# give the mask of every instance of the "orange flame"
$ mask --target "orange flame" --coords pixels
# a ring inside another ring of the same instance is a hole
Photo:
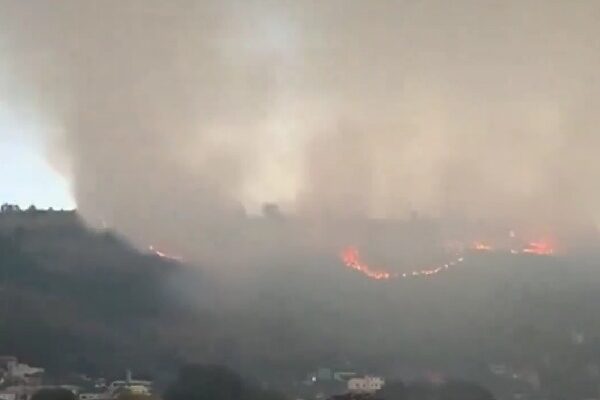
[[[472,247],[474,250],[481,251],[492,251],[493,249],[494,248],[490,245],[482,242],[474,242]]]
[[[429,269],[416,269],[408,272],[400,273],[393,273],[381,268],[375,268],[362,261],[358,249],[353,246],[348,246],[342,250],[340,256],[343,264],[347,267],[360,272],[370,279],[379,280],[386,280],[398,278],[427,277],[446,271],[460,263],[464,262],[464,257],[460,252],[456,253],[456,258],[448,262]],[[510,254],[528,254],[548,256],[555,254],[555,249],[552,244],[547,241],[532,241],[520,250],[511,249]],[[484,242],[477,241],[472,244],[471,249],[478,251],[494,251],[494,247]]]
[[[361,262],[359,252],[357,248],[351,247],[346,247],[341,253],[341,258],[344,263],[347,267],[351,268],[360,272],[372,279],[379,280],[386,280],[396,276],[386,271],[373,269],[365,263]]]
[[[552,245],[547,242],[543,241],[538,241],[536,242],[532,242],[528,243],[526,247],[521,251],[524,253],[539,255],[550,255],[554,254],[554,249]]]
[[[464,257],[457,255],[457,258],[447,263],[428,269],[413,270],[413,271],[401,273],[392,273],[382,269],[376,269],[361,261],[359,251],[354,247],[350,246],[341,251],[341,261],[349,268],[353,269],[362,273],[370,279],[379,280],[386,280],[396,278],[406,278],[422,276],[427,277],[440,273],[464,261]]]

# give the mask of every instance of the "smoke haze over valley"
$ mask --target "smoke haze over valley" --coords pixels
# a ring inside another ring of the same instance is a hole
[[[554,234],[563,229],[597,227],[600,195],[594,183],[600,176],[596,108],[600,99],[596,70],[600,67],[598,4],[592,1],[459,2],[425,1],[137,1],[0,1],[1,100],[34,121],[51,163],[69,179],[79,211],[91,225],[112,227],[142,246],[154,244],[209,264],[218,262],[228,241],[230,248],[252,248],[243,235],[243,213],[257,214],[264,202],[278,203],[281,209],[300,218],[317,239],[340,241],[332,218],[405,218],[412,213],[451,220],[486,221],[499,225]],[[368,236],[367,228],[358,224],[355,229]]]
[[[600,182],[600,79],[600,3],[596,1],[525,0],[521,1],[349,0],[0,0],[0,117],[10,115],[26,139],[0,128],[2,143],[34,143],[54,170],[67,181],[78,209],[72,211],[22,210],[5,203],[0,211],[0,304],[0,352],[32,360],[56,373],[106,374],[131,367],[169,378],[181,364],[200,362],[227,365],[262,383],[296,393],[320,366],[433,382],[456,376],[487,384],[501,400],[529,400],[511,386],[534,374],[531,400],[595,400],[600,394],[599,256]],[[0,158],[3,175],[15,167]]]

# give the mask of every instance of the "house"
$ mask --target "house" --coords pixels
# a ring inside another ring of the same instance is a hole
[[[112,395],[107,392],[97,393],[90,392],[86,393],[80,393],[78,397],[79,399],[80,400],[110,400],[113,398]]]
[[[152,382],[143,380],[118,380],[111,383],[108,388],[108,392],[114,395],[123,391],[128,391],[133,393],[142,394],[150,394],[152,391]]]
[[[40,385],[45,371],[44,368],[33,367],[23,363],[19,363],[17,358],[13,356],[0,356],[0,370],[2,374],[2,381],[12,384]]]
[[[306,377],[303,383],[308,386],[313,385],[317,383],[330,382],[347,382],[351,378],[357,376],[357,372],[347,371],[338,371],[333,369],[320,367],[316,371],[310,372]]]
[[[346,372],[340,371],[338,372],[334,372],[333,376],[333,380],[341,382],[346,382],[357,375],[357,373],[353,372]]]
[[[375,400],[374,394],[370,393],[348,393],[344,394],[331,396],[328,400]]]
[[[382,377],[378,377],[370,376],[366,376],[362,378],[352,378],[348,380],[347,385],[348,391],[351,393],[374,393],[379,390],[383,387],[385,383]]]
[[[41,380],[41,376],[44,374],[45,370],[44,368],[32,367],[26,364],[21,363],[17,363],[10,366],[8,372],[8,377],[19,381],[23,381],[29,383],[36,382]]]

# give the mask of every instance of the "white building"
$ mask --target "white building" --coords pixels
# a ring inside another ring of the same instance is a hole
[[[42,377],[45,372],[43,368],[32,367],[26,364],[19,363],[17,358],[13,356],[0,356],[0,380],[2,384],[17,384],[40,385]]]
[[[362,378],[353,378],[349,379],[347,385],[349,392],[354,393],[374,393],[379,390],[383,387],[385,383],[383,378],[379,377],[366,376]]]
[[[18,363],[10,364],[8,366],[8,373],[9,377],[24,380],[31,377],[35,375],[43,374],[45,372],[44,368],[32,367],[26,364]]]
[[[152,393],[152,381],[142,380],[136,380],[132,379],[132,375],[131,370],[127,370],[125,380],[121,380],[113,381],[108,387],[107,391],[113,398],[117,398],[120,394],[124,392],[141,395],[148,396]]]
[[[78,395],[79,400],[110,400],[114,397],[108,393],[106,392],[104,393],[82,393]]]
[[[152,391],[152,382],[144,380],[122,380],[114,381],[109,385],[108,390],[109,393],[114,394],[117,392],[125,390],[131,392],[138,394],[150,394]]]

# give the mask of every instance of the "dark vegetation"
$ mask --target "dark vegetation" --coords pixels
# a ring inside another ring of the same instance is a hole
[[[271,391],[261,389],[256,385],[251,384],[243,379],[236,373],[226,367],[213,365],[190,364],[181,369],[176,380],[169,386],[164,395],[164,400],[211,400],[215,399],[224,400],[284,400],[283,396]]]
[[[479,385],[470,382],[462,381],[451,381],[436,385],[424,382],[416,382],[405,385],[401,381],[391,382],[375,395],[377,399],[386,400],[494,400],[494,396],[487,390]]]
[[[190,268],[137,250],[113,233],[86,229],[75,213],[29,211],[0,217],[0,353],[15,355],[26,362],[46,367],[51,374],[59,375],[74,371],[109,377],[120,376],[128,366],[140,374],[169,379],[183,363],[198,362],[227,365],[252,380],[263,380],[279,387],[304,378],[306,373],[322,365],[389,376],[421,376],[428,371],[468,378],[500,392],[508,386],[505,378],[491,375],[488,364],[497,363],[538,373],[542,390],[552,394],[575,393],[588,397],[596,393],[600,361],[600,323],[597,317],[597,306],[600,302],[600,277],[595,256],[543,257],[472,254],[462,266],[435,279],[386,282],[372,282],[338,264],[335,255],[315,255],[280,262],[258,270],[245,285],[214,279],[207,268]],[[573,333],[583,334],[583,341],[574,342]]]
[[[76,400],[77,398],[72,392],[66,389],[42,389],[34,394],[30,400]]]
[[[139,365],[162,354],[150,352],[153,331],[152,327],[169,306],[165,296],[161,295],[164,280],[173,272],[174,266],[153,257],[141,255],[123,241],[109,233],[99,233],[86,230],[73,213],[60,213],[32,212],[0,217],[0,317],[3,325],[0,331],[0,354],[15,354],[29,362],[44,366],[52,373],[60,374],[75,370],[90,373],[107,373],[116,367],[120,369],[133,362]],[[18,218],[18,223],[13,223],[12,218]]]
[[[238,374],[226,367],[214,365],[190,364],[181,368],[177,377],[169,386],[163,396],[165,400],[285,400],[284,396],[273,391],[261,389],[256,385],[248,382],[241,378]],[[405,385],[402,381],[392,381],[375,394],[352,394],[348,393],[331,396],[331,400],[494,400],[494,396],[486,389],[474,383],[465,381],[451,381],[438,384],[417,381]]]

